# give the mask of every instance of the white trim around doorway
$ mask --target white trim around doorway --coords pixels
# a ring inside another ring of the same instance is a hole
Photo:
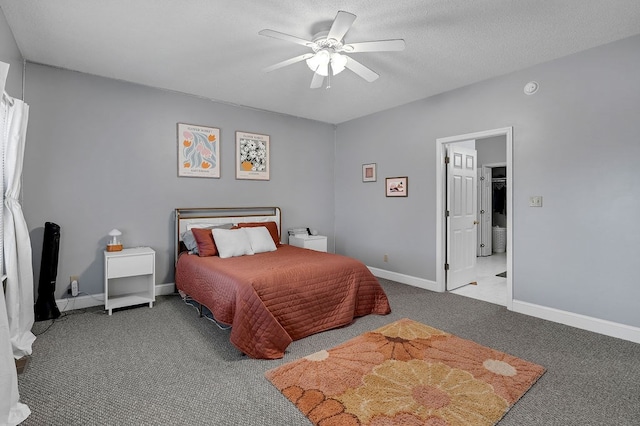
[[[436,139],[436,187],[437,191],[436,198],[436,283],[437,291],[442,292],[446,291],[444,263],[446,248],[446,222],[445,218],[446,194],[445,188],[446,182],[444,178],[444,164],[446,145],[462,141],[482,139],[498,136],[506,136],[506,144],[507,186],[507,229],[507,296],[506,307],[511,311],[513,307],[513,215],[513,187],[512,183],[513,171],[513,127],[507,127]]]

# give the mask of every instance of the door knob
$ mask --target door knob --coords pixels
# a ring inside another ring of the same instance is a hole
[[[479,224],[479,221],[475,220],[474,220],[473,224],[475,225]]]

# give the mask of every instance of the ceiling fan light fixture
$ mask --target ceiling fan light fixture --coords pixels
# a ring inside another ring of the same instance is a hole
[[[331,65],[333,73],[333,75],[337,75],[338,74],[344,70],[347,62],[347,57],[338,53],[334,53],[332,54],[331,55]]]
[[[313,71],[321,75],[326,76],[328,73],[328,64],[330,60],[329,52],[323,49],[314,54],[311,58],[307,59],[306,62],[309,68]]]
[[[331,52],[327,49],[321,49],[314,56],[306,60],[308,67],[313,71],[323,76],[328,76],[328,66],[331,64],[333,75],[337,75],[344,70],[348,59],[345,56],[335,52]]]

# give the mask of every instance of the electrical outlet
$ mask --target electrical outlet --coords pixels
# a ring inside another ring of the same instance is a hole
[[[542,203],[543,197],[541,196],[530,196],[529,201],[529,206],[532,207],[542,207]]]
[[[388,262],[388,254],[384,254],[383,260],[384,262]]]
[[[70,276],[70,292],[73,297],[77,296],[79,292],[79,276],[75,275],[74,276]]]

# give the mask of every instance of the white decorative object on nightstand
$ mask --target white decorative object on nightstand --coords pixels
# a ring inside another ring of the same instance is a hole
[[[110,316],[113,309],[148,303],[151,308],[155,299],[155,251],[148,247],[140,247],[136,248],[129,248],[116,252],[104,251],[105,269],[105,286],[104,290],[105,300],[105,308]]]
[[[289,244],[294,246],[325,252],[327,251],[327,237],[320,235],[290,235],[289,238]]]

